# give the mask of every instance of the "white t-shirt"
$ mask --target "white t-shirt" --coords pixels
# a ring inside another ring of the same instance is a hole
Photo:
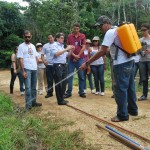
[[[140,54],[136,54],[138,55],[134,56],[135,63],[138,63],[140,61],[141,55]]]
[[[121,50],[119,49],[118,51],[117,60],[113,59],[115,58],[116,50],[117,48],[115,47],[114,49],[113,43],[116,43],[114,44],[122,48],[122,46],[119,39],[117,35],[117,27],[116,27],[112,29],[109,29],[106,33],[104,37],[104,39],[102,43],[103,47],[104,46],[110,47],[110,50],[111,57],[113,60],[113,65],[116,65],[124,63],[134,59],[133,57],[128,58],[126,53],[125,53]],[[112,45],[113,47],[112,49],[111,47]]]
[[[30,44],[26,44],[25,42],[21,44],[20,44],[18,48],[18,51],[17,58],[23,58],[23,62],[25,70],[26,69],[33,70],[37,70],[37,62],[36,60],[37,54],[35,46],[31,43]]]
[[[55,44],[56,46],[55,42],[53,43],[47,43],[43,46],[42,50],[42,54],[45,55],[46,55],[46,60],[48,63],[48,65],[53,65],[53,56],[51,56],[51,52],[55,49]]]
[[[38,63],[38,68],[46,68],[44,64],[45,63]],[[41,59],[42,52],[37,52],[37,55],[38,59]]]
[[[91,63],[90,65],[97,65],[104,64],[104,62],[103,57],[100,57],[100,58]],[[92,51],[90,53],[90,57],[94,56],[99,50],[97,49],[98,50],[93,49],[93,48],[92,46]]]

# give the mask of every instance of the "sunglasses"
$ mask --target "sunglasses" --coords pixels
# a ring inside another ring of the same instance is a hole
[[[145,31],[144,32],[148,30],[149,29],[141,29],[141,31]]]
[[[98,40],[93,40],[93,42],[98,42]]]
[[[25,36],[26,40],[28,38],[31,38],[31,36]]]
[[[105,24],[101,24],[97,27],[102,28],[102,26]]]

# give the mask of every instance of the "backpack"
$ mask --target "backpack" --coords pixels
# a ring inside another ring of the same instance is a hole
[[[134,24],[130,23],[126,23],[119,25],[117,29],[118,36],[122,46],[122,48],[117,45],[113,43],[113,45],[117,48],[116,53],[115,59],[117,58],[118,50],[119,49],[126,53],[128,57],[134,56],[138,51],[142,48],[141,43],[136,31]]]

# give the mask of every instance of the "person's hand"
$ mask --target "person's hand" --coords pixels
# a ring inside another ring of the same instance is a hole
[[[22,73],[22,76],[25,78],[27,78],[27,75],[25,71]]]
[[[85,70],[87,68],[86,63],[84,63],[80,66],[80,70]]]
[[[46,61],[44,61],[44,65],[47,66],[48,64],[48,62]]]
[[[87,74],[88,76],[91,72],[91,69],[89,65],[87,68]]]
[[[148,50],[145,50],[145,54],[150,54],[150,49],[146,49]]]
[[[81,57],[78,55],[74,55],[76,54],[73,55],[76,60],[77,60]]]
[[[17,70],[15,69],[14,68],[14,73],[17,74]]]
[[[76,48],[72,45],[68,45],[66,49],[68,51],[72,50],[72,51]]]

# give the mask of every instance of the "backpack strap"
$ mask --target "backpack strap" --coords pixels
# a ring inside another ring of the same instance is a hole
[[[135,54],[130,54],[127,52],[122,48],[114,43],[112,44],[116,47],[115,60],[117,60],[118,54],[119,49],[123,51],[125,53],[126,53],[128,58],[133,57],[131,56],[135,56]]]

